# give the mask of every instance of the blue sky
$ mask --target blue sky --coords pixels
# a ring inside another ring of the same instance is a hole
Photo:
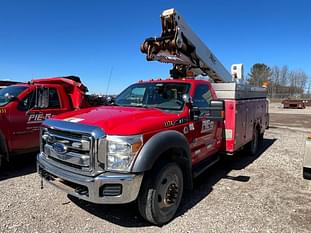
[[[108,93],[117,93],[130,84],[139,80],[160,77],[167,77],[171,66],[154,62],[147,62],[139,47],[141,42],[147,37],[159,35],[161,27],[159,15],[165,9],[174,7],[180,12],[191,27],[229,70],[232,63],[244,63],[246,74],[253,63],[265,63],[271,66],[276,65],[288,65],[290,69],[302,69],[311,77],[311,1],[305,0],[269,0],[248,0],[178,1],[174,0],[136,1],[116,0],[112,1],[46,0],[26,0],[0,0],[0,79],[8,79],[26,81],[36,77],[42,77],[72,75],[80,76],[91,92],[97,92],[106,93],[109,76],[112,69],[112,77]]]

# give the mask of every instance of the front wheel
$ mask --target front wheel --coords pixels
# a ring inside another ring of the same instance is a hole
[[[154,168],[150,176],[145,177],[142,187],[141,192],[138,198],[138,205],[139,211],[143,218],[152,223],[160,226],[170,221],[174,216],[180,204],[183,192],[183,175],[181,170],[179,166],[175,163],[161,163]]]

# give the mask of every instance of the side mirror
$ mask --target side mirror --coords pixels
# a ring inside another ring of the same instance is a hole
[[[47,108],[49,105],[49,88],[43,87],[38,87],[36,90],[36,100],[35,107],[40,109],[43,108]]]
[[[107,104],[110,105],[114,105],[115,101],[115,99],[110,96],[109,95],[106,99]]]
[[[187,104],[193,103],[192,102],[192,100],[189,94],[183,94],[182,97],[183,101]]]
[[[184,94],[183,93],[182,98],[186,105],[188,105],[190,108],[190,118],[194,120],[195,121],[199,120],[200,114],[201,113],[199,108],[197,106],[193,106],[193,104],[192,97],[188,94]]]
[[[17,99],[15,96],[10,94],[11,93],[6,93],[4,96],[7,100],[12,101]]]
[[[106,99],[108,103],[111,103],[112,101],[111,95],[110,97],[109,95]]]
[[[206,118],[207,119],[213,121],[223,121],[224,117],[224,102],[220,100],[211,100],[208,107],[202,107],[192,106],[190,112],[191,115],[190,115],[193,120],[198,120],[202,113]]]
[[[211,100],[210,102],[210,106],[206,109],[210,111],[209,112],[207,119],[209,120],[218,121],[222,121],[224,118],[224,101],[220,100]]]
[[[193,119],[195,121],[199,120],[201,113],[200,109],[196,106],[192,106],[190,110],[190,115],[191,119]]]

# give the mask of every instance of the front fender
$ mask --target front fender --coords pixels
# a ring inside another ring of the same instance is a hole
[[[164,131],[154,135],[147,141],[138,155],[134,164],[132,168],[132,172],[144,172],[150,170],[161,155],[162,155],[167,151],[171,149],[181,149],[183,153],[183,159],[186,159],[187,168],[191,170],[191,155],[190,151],[189,144],[185,136],[179,132],[174,130],[167,130],[169,131]]]

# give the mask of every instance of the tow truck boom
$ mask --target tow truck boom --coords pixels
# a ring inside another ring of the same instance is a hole
[[[215,82],[232,82],[232,76],[210,50],[191,29],[183,19],[181,15],[174,9],[169,9],[162,12],[161,16],[162,28],[162,32],[160,37],[152,37],[145,40],[141,45],[141,51],[147,54],[146,58],[149,62],[155,60],[161,62],[174,64],[170,72],[171,76],[174,78],[186,77],[189,70],[194,76],[201,75],[207,75]]]

